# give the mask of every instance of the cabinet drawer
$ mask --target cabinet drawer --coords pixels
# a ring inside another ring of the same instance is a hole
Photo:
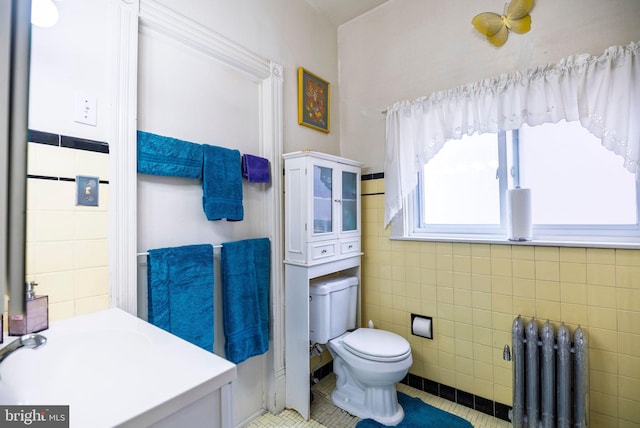
[[[360,252],[360,240],[358,239],[352,239],[345,241],[341,241],[340,246],[340,254],[348,254],[353,253]]]
[[[336,241],[331,242],[313,243],[309,244],[309,255],[311,260],[319,260],[336,257]]]

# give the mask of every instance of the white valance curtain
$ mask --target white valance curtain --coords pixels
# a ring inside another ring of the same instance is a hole
[[[441,148],[447,140],[460,138],[465,134],[482,133],[516,129],[525,123],[532,126],[549,122],[554,123],[561,120],[578,121],[593,134],[602,139],[602,145],[623,157],[624,167],[640,178],[640,45],[633,42],[626,46],[609,47],[601,57],[584,54],[566,58],[558,63],[500,76],[452,89],[440,91],[413,101],[398,101],[387,109],[386,127],[385,182],[385,228],[402,207],[402,202],[417,186],[417,173]]]

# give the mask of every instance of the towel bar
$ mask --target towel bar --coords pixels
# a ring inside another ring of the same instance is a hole
[[[137,253],[137,256],[146,256],[150,253],[146,252],[140,252],[142,253]],[[216,248],[221,248],[224,246],[221,244],[219,245],[213,245],[214,250]]]

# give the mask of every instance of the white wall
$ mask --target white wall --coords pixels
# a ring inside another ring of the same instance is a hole
[[[340,124],[337,55],[337,36],[335,27],[323,16],[302,0],[233,0],[213,0],[209,1],[193,0],[158,0],[161,4],[165,5],[204,25],[262,57],[275,61],[284,67],[284,153],[306,148],[336,155],[340,155],[339,134]],[[303,67],[331,83],[331,132],[327,134],[298,125],[297,120],[297,67]]]
[[[139,41],[138,129],[197,143],[237,149],[242,153],[260,155],[258,110],[259,86],[213,60],[164,37],[144,32]],[[158,248],[207,243],[216,244],[243,239],[270,236],[270,230],[264,221],[266,185],[243,183],[244,221],[207,221],[202,208],[202,180],[138,174],[138,248],[142,251]],[[234,420],[236,424],[253,417],[265,407],[264,399],[266,391],[265,355],[253,357],[238,365],[238,377],[234,384]],[[215,354],[225,357],[221,287],[220,250],[215,250],[214,275],[214,306]],[[138,266],[138,314],[146,319],[147,309],[146,259],[141,257]]]
[[[163,4],[178,11],[262,57],[284,66],[284,152],[308,148],[339,155],[339,103],[336,28],[303,1],[276,0],[267,2],[255,0],[177,1],[162,0]],[[183,46],[150,40],[148,35],[141,34],[139,81],[139,129],[190,140],[238,149],[242,152],[253,152],[258,132],[257,85],[228,74],[227,70],[206,60]],[[110,3],[121,0],[66,0],[57,4],[61,18],[56,26],[48,29],[34,29],[33,74],[31,92],[30,128],[106,142],[111,124],[106,122],[109,94]],[[245,186],[246,221],[234,224],[202,221],[201,185],[192,180],[145,176],[139,180],[139,249],[203,242],[215,243],[264,235],[264,226],[258,217],[262,211],[259,187]],[[332,129],[328,135],[297,124],[297,69],[301,65],[332,83]],[[234,385],[235,405],[234,423],[238,423],[264,409],[266,373],[264,357],[250,359],[239,367],[239,379]],[[75,92],[84,92],[96,96],[98,105],[98,123],[96,127],[75,123],[73,117]],[[223,356],[220,297],[216,294],[216,350]],[[113,153],[118,141],[108,141]]]
[[[455,87],[505,73],[556,62],[565,57],[586,52],[599,57],[607,47],[640,40],[640,3],[636,0],[586,0],[538,1],[532,11],[532,30],[524,35],[511,34],[506,44],[499,48],[492,46],[472,27],[471,20],[476,14],[488,11],[502,13],[505,1],[501,0],[461,0],[453,2],[430,0],[391,0],[380,7],[339,27],[338,36],[341,93],[340,104],[341,115],[340,146],[342,156],[365,162],[364,172],[382,172],[384,159],[385,120],[381,112],[394,102],[428,95],[435,91]]]
[[[210,28],[260,56],[277,62],[284,67],[284,153],[307,148],[332,154],[340,155],[339,134],[340,123],[337,54],[337,35],[333,25],[304,1],[278,0],[215,0],[206,2],[197,0],[160,0],[159,2]],[[66,0],[55,3],[60,13],[59,24],[50,28],[33,28],[33,38],[35,42],[33,49],[30,128],[103,141],[107,139],[108,125],[106,120],[109,62],[108,53],[110,30],[108,26],[109,2],[118,0]],[[331,83],[331,132],[327,134],[298,125],[297,120],[297,67],[304,67]],[[75,92],[85,92],[96,96],[98,101],[98,123],[96,128],[73,122],[73,105]]]
[[[86,1],[70,0],[55,3],[59,11],[59,20],[55,26],[47,28],[32,26],[32,48],[30,94],[29,127],[36,130],[102,141],[106,141],[109,127],[108,118],[107,81],[109,68],[108,47],[109,28],[108,26],[109,0],[98,0]],[[74,121],[74,106],[76,93],[84,93],[97,97],[97,126],[81,124]]]
[[[260,154],[259,86],[203,54],[146,28],[140,32],[139,47],[138,94],[138,129],[198,143],[237,149],[243,153]],[[333,133],[325,134],[297,125],[297,66],[303,66],[330,81],[337,81],[336,30],[303,2],[260,2],[254,1],[214,2],[161,0],[162,4],[200,25],[220,34],[262,57],[284,66],[284,152],[307,148],[338,154],[338,120],[333,121]],[[141,252],[153,248],[203,243],[221,243],[240,239],[268,236],[270,231],[263,217],[267,209],[263,185],[243,183],[245,218],[242,222],[207,221],[202,210],[202,189],[200,180],[138,175],[138,247]],[[270,374],[266,356],[257,356],[238,365],[238,378],[234,385],[234,424],[244,423],[263,411],[268,390],[267,380]],[[215,353],[224,356],[224,335],[222,327],[220,252],[216,249],[214,310],[215,322]],[[142,257],[138,264],[139,313],[144,316],[146,312],[146,268]],[[337,84],[333,92],[334,108],[338,106]],[[274,180],[280,179],[280,171],[274,171]]]

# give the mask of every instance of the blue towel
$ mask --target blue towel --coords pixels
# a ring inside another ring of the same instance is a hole
[[[214,275],[213,266],[213,245],[205,244],[149,250],[147,271],[148,291],[148,319],[150,323],[190,342],[208,351],[213,352],[214,335],[213,298]]]
[[[269,347],[270,257],[270,241],[266,238],[260,238],[232,242],[223,244],[221,255],[223,314],[225,341],[225,355],[227,359],[237,364],[251,357],[265,353]]]
[[[167,176],[172,176],[192,178],[202,178],[202,173],[203,154],[201,145],[169,137],[162,136],[142,131],[137,131],[137,173]]]
[[[261,183],[270,183],[270,168],[268,159],[248,154],[244,154],[242,158],[242,176],[250,182]]]
[[[203,145],[204,158],[203,177],[203,208],[208,220],[219,220],[223,218],[232,221],[238,221],[243,220],[243,208],[242,201],[243,197],[242,188],[241,160],[239,151],[215,146]]]

